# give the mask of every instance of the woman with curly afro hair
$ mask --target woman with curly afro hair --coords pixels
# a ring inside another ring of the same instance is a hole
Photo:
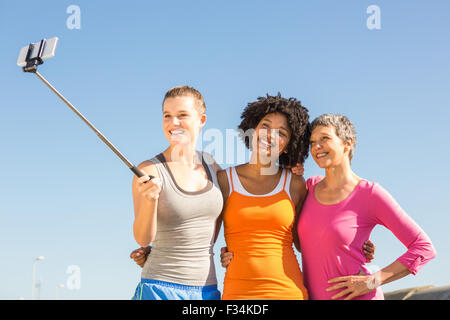
[[[251,149],[250,147],[251,143],[250,138],[246,133],[256,128],[259,122],[268,114],[277,113],[285,116],[288,128],[290,134],[290,138],[285,149],[279,156],[279,165],[283,167],[294,167],[298,163],[302,164],[308,156],[310,130],[308,110],[302,106],[301,102],[294,98],[287,99],[282,97],[279,92],[277,96],[273,96],[259,97],[257,101],[248,104],[241,116],[242,121],[238,127],[241,133],[241,136],[247,148]],[[281,130],[279,134],[284,134]]]
[[[294,223],[296,219],[295,208],[301,206],[306,195],[305,181],[302,176],[292,174],[289,168],[303,162],[308,156],[310,129],[308,110],[296,98],[284,98],[279,93],[275,96],[258,97],[257,101],[249,103],[241,115],[242,121],[238,127],[244,143],[251,151],[250,162],[217,172],[224,199],[224,208],[222,212],[225,229],[224,233],[228,251],[234,255],[226,270],[222,299],[308,299],[308,294],[303,282],[303,278],[292,246],[294,237],[292,233]]]

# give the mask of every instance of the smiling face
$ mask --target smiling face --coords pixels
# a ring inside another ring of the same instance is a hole
[[[332,126],[316,126],[311,133],[310,142],[310,151],[313,158],[320,168],[325,168],[336,167],[340,165],[345,161],[350,162],[349,155],[349,151],[353,142],[350,140],[345,142],[336,135],[336,129]]]
[[[206,121],[206,115],[199,112],[198,103],[197,99],[191,96],[180,96],[178,97],[168,98],[164,101],[163,108],[163,128],[166,138],[171,145],[182,144],[190,144],[195,146],[196,141],[200,131]]]
[[[280,113],[270,113],[263,117],[256,127],[252,141],[253,146],[252,150],[257,151],[260,156],[267,157],[275,156],[277,157],[286,150],[290,140],[291,132],[286,116]],[[277,152],[274,155],[273,152]]]

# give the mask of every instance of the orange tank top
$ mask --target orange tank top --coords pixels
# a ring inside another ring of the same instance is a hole
[[[295,217],[295,207],[286,189],[286,180],[290,180],[290,170],[283,170],[278,186],[271,193],[264,195],[252,195],[243,188],[236,171],[234,167],[227,170],[227,174],[231,192],[224,206],[224,234],[228,250],[233,252],[233,258],[226,271],[222,299],[226,300],[237,299],[280,299],[284,300],[309,298],[303,282],[303,278],[293,247],[292,229]]]

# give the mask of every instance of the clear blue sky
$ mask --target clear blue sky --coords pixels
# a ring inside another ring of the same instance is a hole
[[[188,84],[200,90],[206,99],[208,120],[205,129],[234,129],[238,125],[240,113],[247,103],[266,93],[297,97],[310,110],[311,119],[323,113],[344,113],[354,122],[359,137],[352,168],[358,175],[382,184],[430,236],[439,255],[418,274],[385,286],[384,291],[423,285],[449,286],[450,254],[448,248],[450,219],[448,201],[450,197],[449,149],[450,85],[449,1],[362,0],[342,1],[213,1],[207,0],[183,1],[24,1],[0,0],[0,151],[0,299],[30,298],[32,266],[35,256],[44,255],[46,260],[38,262],[36,276],[42,280],[41,299],[55,299],[57,285],[67,281],[66,268],[75,264],[81,269],[81,289],[75,290],[61,289],[60,296],[65,299],[130,299],[140,278],[139,269],[127,256],[137,246],[132,235],[133,210],[131,198],[131,173],[99,139],[34,75],[24,73],[15,65],[20,48],[33,41],[56,36],[60,39],[55,58],[45,62],[39,71],[50,81],[136,165],[163,150],[167,145],[161,130],[161,100],[166,90],[177,85]],[[373,265],[383,267],[392,262],[406,250],[387,229],[378,226],[371,236],[378,249]],[[366,25],[368,6],[374,4],[381,8],[381,30],[369,30]],[[68,30],[66,9],[73,4],[81,8],[81,29]],[[322,173],[310,157],[305,166],[305,177]],[[223,280],[223,268],[216,264],[220,288]],[[222,232],[215,248],[216,254],[224,244]]]

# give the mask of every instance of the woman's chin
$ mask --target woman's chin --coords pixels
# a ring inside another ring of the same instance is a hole
[[[315,161],[319,168],[320,167],[322,169],[326,169],[331,166],[330,165],[330,164],[324,161],[320,161],[319,159],[319,161],[315,160]]]
[[[187,137],[183,136],[179,136],[171,135],[168,140],[171,145],[187,145],[191,143],[191,142]]]
[[[260,163],[268,165],[269,164],[277,163],[279,156],[272,156],[271,152],[269,151],[262,151],[262,153],[261,150],[258,153],[257,158],[258,158]]]

